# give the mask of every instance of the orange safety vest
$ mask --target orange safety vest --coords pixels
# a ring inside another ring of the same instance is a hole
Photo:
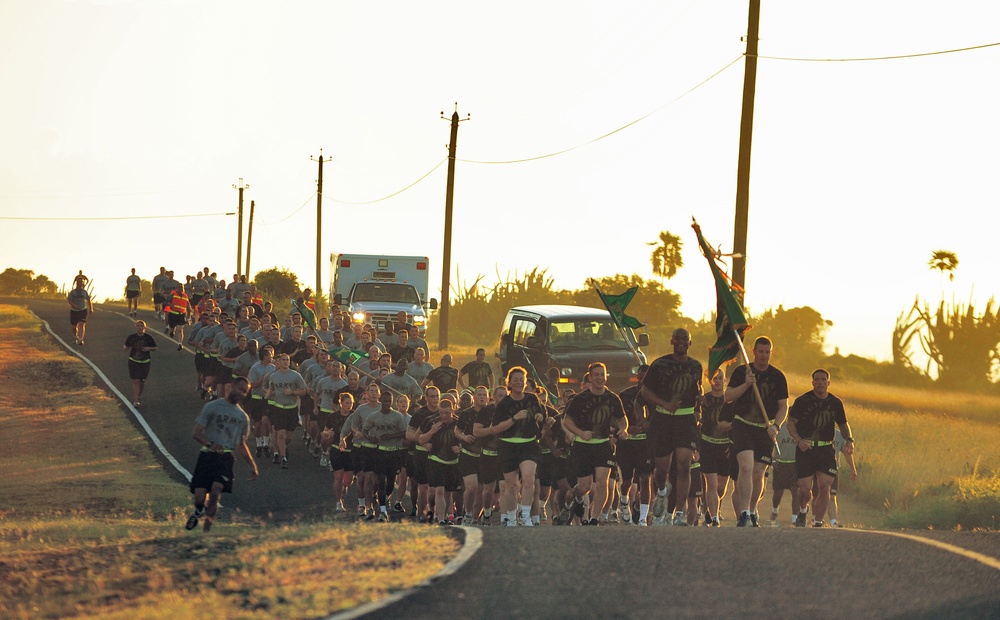
[[[184,292],[175,293],[170,302],[170,312],[178,314],[186,314],[189,306],[188,297]]]
[[[312,300],[306,300],[304,303],[306,307],[313,311],[315,311],[315,302]]]
[[[263,298],[261,294],[257,293],[253,298],[253,302],[262,308],[263,304]]]

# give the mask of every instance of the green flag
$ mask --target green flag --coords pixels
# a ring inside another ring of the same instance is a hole
[[[640,328],[644,325],[636,318],[626,315],[624,311],[635,295],[639,286],[634,286],[623,293],[618,295],[607,295],[600,290],[596,283],[592,281],[593,286],[618,327],[621,328],[628,327],[634,329]]]
[[[298,311],[302,316],[303,320],[307,326],[311,328],[315,331],[317,328],[315,313],[300,299],[298,300],[292,298],[291,302],[293,310]]]
[[[368,357],[367,354],[361,354],[356,352],[345,346],[335,347],[331,346],[328,350],[328,352],[332,358],[346,365],[356,365],[361,360]]]
[[[703,253],[708,261],[715,283],[717,295],[717,311],[716,324],[717,342],[709,349],[708,378],[712,378],[719,367],[739,357],[740,343],[745,332],[751,328],[746,318],[743,310],[733,291],[734,287],[739,288],[728,277],[723,274],[716,261],[716,254],[704,239],[698,224],[694,222],[692,226],[696,233]],[[739,335],[737,339],[736,331]]]

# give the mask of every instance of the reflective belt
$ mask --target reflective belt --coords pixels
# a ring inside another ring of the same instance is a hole
[[[742,417],[736,414],[735,419],[745,424],[756,427],[761,428],[767,428],[768,425],[764,423],[758,423],[749,421]]]
[[[442,459],[435,455],[429,455],[428,459],[441,464],[450,465],[454,465],[458,463],[457,457],[455,460],[449,461],[442,460]]]
[[[657,406],[656,409],[657,412],[667,415],[679,416],[684,415],[694,415],[694,407],[679,408],[673,413],[661,407]]]
[[[202,446],[201,451],[207,453],[212,452],[216,452],[213,450],[208,446]],[[233,451],[230,449],[224,449],[223,448],[222,453],[230,453]]]
[[[814,447],[820,447],[829,446],[834,443],[831,441],[809,440],[809,444]]]
[[[777,459],[777,463],[782,464],[794,464],[795,460],[794,459],[790,460]]]
[[[496,457],[498,456],[498,452],[494,450],[483,448],[482,451],[482,455],[485,456]]]
[[[509,438],[501,438],[501,442],[502,441],[509,443],[518,444],[523,444],[532,442],[537,441],[535,437],[528,438],[520,437],[511,437]]]
[[[630,435],[626,439],[632,441],[637,441],[646,440],[647,438],[647,434],[645,433],[638,433],[640,434]]]
[[[285,410],[289,410],[296,409],[298,405],[280,405],[273,401],[269,400],[268,403],[273,406],[280,409]]]
[[[150,359],[142,360],[138,360],[131,357],[128,358],[131,362],[147,364],[150,363]]]
[[[377,447],[381,451],[390,452],[394,452],[403,450],[403,448],[402,447],[392,446],[381,446],[381,445]]]
[[[701,437],[702,440],[708,443],[722,445],[731,443],[731,440],[728,438],[718,438],[712,437],[702,434]]]
[[[461,450],[462,453],[467,455],[471,457],[477,458],[480,457],[480,454],[472,452],[468,450],[463,447]]]
[[[367,448],[373,448],[373,449],[377,447],[376,444],[369,442],[365,441],[361,441],[355,444],[355,445]]]
[[[578,443],[592,445],[607,443],[610,440],[607,438],[595,438],[588,440],[584,440],[578,437],[574,439],[574,443]]]

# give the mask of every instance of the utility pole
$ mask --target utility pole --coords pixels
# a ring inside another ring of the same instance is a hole
[[[315,274],[316,282],[313,299],[318,300],[321,294],[321,259],[322,213],[323,177],[323,167],[324,161],[330,161],[331,157],[324,160],[321,148],[319,158],[310,157],[310,161],[318,161],[317,198],[316,250],[316,270]]]
[[[455,168],[458,128],[460,121],[471,119],[471,114],[467,114],[466,118],[460,119],[457,109],[458,105],[456,101],[454,114],[450,117],[451,125],[450,140],[449,145],[447,185],[446,192],[445,219],[443,258],[442,290],[439,321],[439,349],[444,350],[448,348],[448,327],[451,253],[452,222]],[[440,117],[446,120],[443,110]]]
[[[250,264],[251,256],[252,234],[252,229],[254,214],[255,201],[252,200],[250,206],[247,237],[246,248],[246,261],[245,274],[247,277],[249,283],[250,280]]]
[[[733,254],[733,272],[732,276],[734,283],[745,290],[745,272],[746,264],[750,173],[756,74],[757,64],[759,20],[760,16],[760,0],[750,0],[746,43],[747,43],[739,150]]]
[[[236,266],[236,275],[239,276],[241,271],[243,234],[243,202],[244,190],[249,188],[249,184],[245,185],[241,177],[238,184],[231,185],[233,188],[238,190],[238,236]]]

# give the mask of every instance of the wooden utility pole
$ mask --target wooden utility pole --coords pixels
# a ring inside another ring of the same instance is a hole
[[[252,200],[250,206],[247,235],[246,248],[246,261],[245,274],[249,282],[251,278],[250,273],[251,248],[252,244],[252,228],[254,215],[255,201]]]
[[[747,246],[749,191],[756,73],[757,65],[759,21],[760,15],[760,0],[750,0],[748,22],[748,29],[746,38],[745,71],[740,135],[733,252],[733,272],[732,276],[734,283],[745,290],[745,277]]]
[[[239,183],[232,186],[233,188],[238,190],[238,238],[236,264],[236,275],[239,276],[241,272],[242,264],[243,225],[243,202],[244,190],[249,188],[249,184],[245,185],[241,177]]]
[[[466,119],[460,119],[457,109],[458,105],[456,101],[454,114],[450,117],[451,126],[448,161],[448,169],[446,193],[444,240],[443,257],[443,269],[441,299],[439,319],[439,350],[446,350],[448,346],[448,328],[450,276],[452,221],[454,190],[454,183],[457,143],[458,128],[460,121],[471,119],[471,114],[467,114]],[[446,118],[442,110],[441,118]]]
[[[323,184],[323,167],[324,161],[330,161],[330,157],[324,160],[322,153],[322,149],[320,149],[320,153],[318,158],[310,156],[311,161],[318,161],[317,196],[317,213],[316,236],[316,268],[315,275],[316,281],[313,297],[314,300],[319,300],[321,293],[321,250],[322,228],[322,206]]]

